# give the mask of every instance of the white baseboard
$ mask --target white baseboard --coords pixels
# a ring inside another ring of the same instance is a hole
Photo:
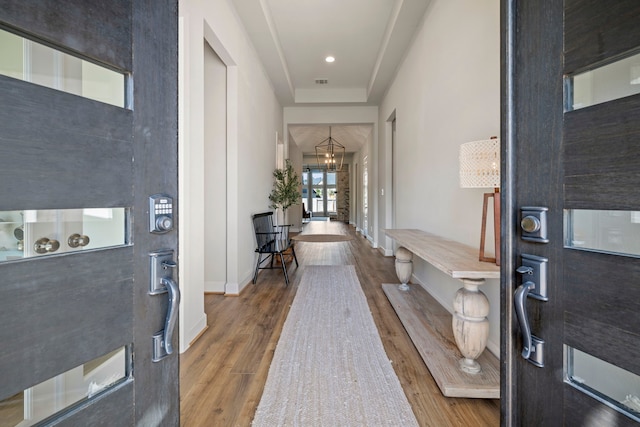
[[[225,295],[230,296],[239,296],[243,289],[247,286],[252,283],[253,277],[253,270],[252,272],[246,273],[244,277],[239,283],[227,283],[225,291]],[[244,284],[241,287],[240,283]]]
[[[391,249],[387,249],[381,246],[378,246],[378,250],[382,255],[386,257],[390,257],[393,256],[393,252]]]
[[[204,284],[204,292],[207,293],[224,293],[225,291],[225,286],[226,282],[222,281],[205,281]]]
[[[225,287],[224,294],[228,296],[236,296],[240,294],[241,289],[238,283],[227,283]]]
[[[376,241],[374,241],[373,237],[368,235],[367,234],[366,238],[369,242],[372,247],[372,248],[377,249],[378,247],[378,245]]]
[[[194,339],[196,339],[207,327],[207,317],[204,312],[198,322],[188,331],[184,331],[180,338],[180,353],[184,353],[190,346]]]

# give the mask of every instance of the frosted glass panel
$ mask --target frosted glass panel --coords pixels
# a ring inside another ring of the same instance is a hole
[[[118,72],[27,39],[0,29],[0,74],[83,97],[124,108],[126,104],[125,95],[126,77],[124,73]]]
[[[91,209],[0,211],[0,262],[61,253],[126,245],[130,243],[128,237],[129,208],[98,208]]]
[[[114,386],[126,379],[128,375],[127,348],[123,347],[68,371],[23,391],[0,402],[0,427],[26,427],[34,425],[48,417],[82,401],[89,399],[110,387]]]
[[[0,73],[13,78],[23,79],[24,74],[23,63],[24,51],[22,38],[18,36],[8,32],[0,30]]]
[[[640,256],[640,211],[592,210],[565,210],[565,222],[564,231],[565,247],[634,256]]]
[[[569,97],[567,104],[567,111],[574,110],[640,93],[640,53],[624,59],[568,78],[568,92]]]
[[[578,389],[635,420],[640,422],[640,376],[573,348],[565,345],[564,349],[565,355],[565,381]]]

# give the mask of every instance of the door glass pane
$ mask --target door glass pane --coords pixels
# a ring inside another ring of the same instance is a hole
[[[640,211],[594,210],[565,210],[565,223],[564,228],[565,246],[571,248],[590,250],[601,252],[633,256],[640,256]]]
[[[336,187],[327,187],[327,212],[330,213],[336,213],[337,211],[336,196],[337,192]]]
[[[68,371],[28,389],[0,402],[0,427],[22,427],[31,426],[60,411],[87,399],[91,398],[111,387],[115,386],[128,377],[129,372],[126,346],[114,351]]]
[[[327,172],[327,185],[331,186],[335,186],[336,184],[336,175],[338,175],[334,172]]]
[[[320,186],[324,184],[324,173],[320,171],[316,171],[318,172],[312,172],[312,185],[316,186],[320,185]]]
[[[126,75],[57,50],[50,47],[27,39],[4,30],[0,29],[0,74],[32,83],[73,94],[119,107],[125,108]]]
[[[0,211],[0,262],[61,253],[126,245],[130,244],[128,236],[129,224],[129,208],[99,208],[91,209],[42,210]]]
[[[322,188],[313,188],[312,195],[313,195],[312,200],[312,211],[315,213],[320,213],[324,214],[324,193]]]
[[[336,195],[337,191],[336,184],[336,180],[337,172],[326,172],[327,192],[327,214],[334,214],[337,212]]]
[[[640,53],[619,61],[567,78],[568,91],[567,110],[570,111],[640,93]]]
[[[640,422],[640,376],[573,348],[565,345],[564,349],[565,355],[565,382],[635,420]]]

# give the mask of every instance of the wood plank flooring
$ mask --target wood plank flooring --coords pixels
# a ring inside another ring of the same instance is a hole
[[[181,425],[185,427],[208,426],[249,426],[261,396],[274,350],[305,265],[354,265],[388,356],[392,363],[414,412],[421,426],[499,426],[499,400],[446,398],[441,393],[382,290],[381,283],[397,283],[393,258],[383,256],[349,226],[344,224],[346,231],[355,235],[352,241],[331,243],[296,242],[296,253],[301,266],[289,265],[290,287],[285,287],[281,270],[262,270],[256,285],[249,284],[238,297],[226,297],[218,295],[205,295],[205,302],[209,328],[181,357],[180,379],[181,399]]]

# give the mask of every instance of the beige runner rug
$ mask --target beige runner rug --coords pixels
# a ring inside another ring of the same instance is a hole
[[[386,354],[353,266],[306,266],[274,354],[264,391],[253,422],[253,426],[418,426],[417,422],[397,377]]]

